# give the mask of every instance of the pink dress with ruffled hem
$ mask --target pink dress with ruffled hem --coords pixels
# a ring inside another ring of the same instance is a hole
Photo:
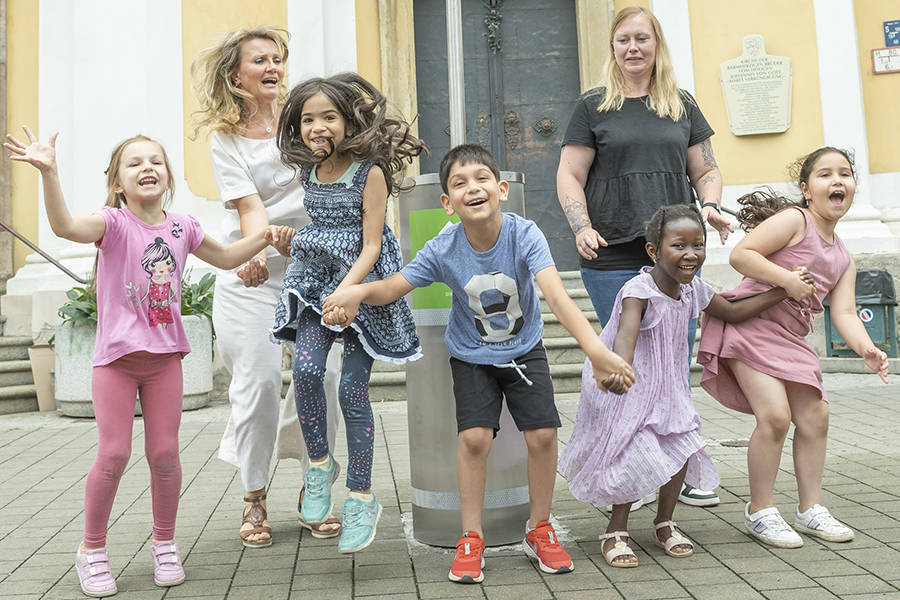
[[[806,221],[806,233],[799,243],[776,251],[767,257],[771,262],[788,269],[804,265],[816,279],[817,293],[801,302],[788,299],[741,323],[731,324],[704,314],[702,321],[702,334],[698,354],[698,363],[705,366],[700,385],[722,405],[752,415],[752,409],[724,358],[738,359],[754,369],[779,379],[808,385],[818,390],[823,400],[828,401],[822,383],[821,365],[818,356],[805,338],[811,330],[813,315],[824,312],[822,301],[850,265],[850,255],[836,234],[833,243],[827,242],[816,229],[807,211],[795,207],[784,210],[802,210]],[[720,294],[729,299],[738,299],[764,292],[774,286],[745,277],[736,289]]]
[[[675,300],[659,291],[649,272],[651,267],[645,267],[638,276],[627,282],[619,293],[609,322],[599,337],[611,349],[618,328],[623,297],[647,298],[648,302],[636,343],[633,366],[637,380],[627,394],[621,396],[600,391],[595,382],[590,361],[585,362],[580,400],[574,430],[559,460],[559,472],[569,480],[569,488],[577,499],[597,505],[624,504],[645,497],[667,482],[687,463],[686,482],[700,489],[714,489],[719,483],[719,477],[702,439],[700,418],[694,407],[690,390],[687,339],[688,320],[709,304],[715,291],[699,279],[681,287],[681,299]]]

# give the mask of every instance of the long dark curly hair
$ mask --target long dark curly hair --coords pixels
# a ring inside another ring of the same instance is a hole
[[[320,164],[334,154],[351,155],[356,161],[375,161],[386,174],[389,195],[401,190],[398,174],[404,167],[404,162],[411,162],[414,157],[427,152],[427,146],[410,132],[410,124],[400,118],[395,118],[388,115],[386,98],[369,82],[357,74],[347,72],[324,78],[314,78],[301,82],[290,91],[282,112],[277,135],[277,145],[280,151],[282,163],[295,168],[310,167]],[[305,145],[301,136],[301,118],[303,107],[307,100],[318,92],[324,93],[346,121],[347,127],[352,133],[326,155],[318,155]]]
[[[790,206],[808,207],[808,201],[802,194],[799,200],[792,199],[778,193],[769,187],[740,196],[737,201],[741,206],[736,215],[738,221],[745,232],[749,232],[763,221],[781,210]],[[841,155],[848,161],[855,181],[856,175],[854,156],[851,151],[828,146],[824,146],[804,157],[797,159],[789,168],[789,172],[799,189],[802,185],[809,186],[809,179],[819,158],[827,154],[836,153]]]

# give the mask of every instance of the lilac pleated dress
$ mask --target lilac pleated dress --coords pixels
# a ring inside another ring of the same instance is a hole
[[[719,477],[702,439],[700,418],[694,407],[690,391],[687,340],[688,321],[708,305],[715,291],[696,277],[690,285],[681,285],[681,298],[676,300],[662,293],[657,287],[650,274],[651,267],[644,267],[639,275],[627,282],[619,293],[609,322],[599,337],[611,349],[618,328],[623,297],[647,298],[648,304],[636,343],[633,366],[637,380],[626,395],[619,395],[600,391],[594,379],[590,359],[585,362],[580,400],[574,430],[559,460],[558,470],[569,482],[569,488],[577,499],[600,506],[632,502],[648,495],[667,482],[688,462],[686,482],[700,489],[714,489],[719,483]]]
[[[811,332],[813,315],[824,311],[822,301],[850,265],[850,254],[836,234],[831,244],[819,234],[807,211],[795,207],[784,210],[802,210],[806,221],[806,233],[798,244],[777,250],[767,257],[770,261],[787,269],[804,266],[813,274],[817,289],[814,295],[800,302],[787,299],[754,317],[737,324],[727,323],[704,314],[702,325],[702,335],[698,353],[698,363],[705,366],[700,385],[724,406],[752,415],[752,408],[724,358],[738,359],[756,370],[776,378],[810,386],[817,389],[823,400],[828,401],[823,387],[821,367],[818,355],[805,338]],[[724,298],[738,299],[761,293],[774,286],[745,277],[734,290],[721,293]]]

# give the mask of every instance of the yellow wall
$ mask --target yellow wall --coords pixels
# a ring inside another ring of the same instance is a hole
[[[854,4],[856,21],[861,75],[865,109],[870,172],[875,173],[895,172],[900,171],[900,154],[896,147],[897,136],[900,132],[900,73],[894,73],[874,75],[872,71],[871,49],[884,48],[883,21],[900,19],[900,0],[855,0]]]
[[[809,153],[823,144],[823,134],[814,18],[812,0],[729,0],[689,0],[696,95],[699,106],[717,134],[712,139],[716,157],[726,185],[751,184],[787,180],[786,166],[798,157]],[[752,34],[763,35],[766,54],[790,57],[793,72],[791,126],[785,133],[736,137],[729,130],[721,85],[719,81],[720,63],[741,56],[743,37]],[[839,74],[830,74],[836,85],[854,84]],[[884,0],[869,0],[874,6]]]
[[[193,0],[182,3],[182,29],[184,90],[183,91],[185,134],[185,177],[192,192],[196,195],[210,199],[218,199],[218,192],[214,181],[209,155],[206,133],[202,131],[196,141],[189,140],[191,115],[200,106],[190,87],[190,64],[199,51],[216,43],[212,36],[243,27],[254,27],[260,25],[275,25],[287,28],[287,10],[285,0]],[[292,32],[301,36],[303,32]]]
[[[615,12],[617,13],[624,8],[632,6],[642,7],[649,10],[651,9],[650,4],[650,0],[615,0],[614,4],[615,6]]]
[[[38,128],[38,84],[39,6],[38,0],[7,0],[7,94],[8,126],[11,133],[21,139],[24,134],[20,126],[28,125],[40,139]],[[12,224],[15,229],[34,242],[38,242],[38,196],[39,178],[37,170],[27,164],[13,163],[11,178]],[[16,241],[14,266],[16,270],[25,265],[25,257],[33,252],[21,242]]]
[[[379,21],[378,0],[356,0],[356,32],[357,54],[357,73],[374,85],[379,90],[383,89],[381,74],[381,47],[379,29]]]

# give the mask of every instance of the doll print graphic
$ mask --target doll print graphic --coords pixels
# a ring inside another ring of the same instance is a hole
[[[169,323],[173,323],[171,303],[179,301],[168,277],[175,273],[177,266],[174,255],[170,247],[161,237],[157,237],[154,242],[150,244],[145,248],[141,261],[142,266],[149,276],[147,291],[138,304],[143,304],[144,300],[149,298],[149,325],[153,327],[158,326],[164,330]]]

